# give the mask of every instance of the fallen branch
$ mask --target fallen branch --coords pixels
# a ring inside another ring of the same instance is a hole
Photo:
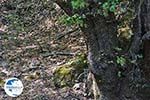
[[[41,55],[44,57],[53,56],[57,55],[66,56],[74,56],[76,54],[74,53],[62,52],[52,52],[50,53],[42,53]]]
[[[77,31],[78,30],[80,29],[78,28],[75,29],[70,31],[69,31],[65,33],[59,34],[56,39],[57,40],[61,39],[62,38],[67,35],[71,34]]]

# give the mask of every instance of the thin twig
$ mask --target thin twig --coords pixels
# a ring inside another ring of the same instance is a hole
[[[50,53],[42,53],[41,55],[44,57],[52,56],[56,55],[67,56],[74,56],[76,54],[74,53],[62,52],[52,52]]]
[[[65,33],[63,33],[57,36],[56,40],[58,40],[62,38],[67,35],[71,34],[79,30],[79,28],[76,28],[76,29],[69,31]]]

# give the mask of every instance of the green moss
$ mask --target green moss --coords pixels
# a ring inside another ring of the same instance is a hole
[[[80,54],[78,55],[74,58],[70,60],[70,61],[65,64],[60,66],[57,68],[56,69],[53,74],[54,74],[53,80],[55,85],[55,86],[59,87],[68,86],[72,86],[77,78],[84,70],[85,69],[87,68],[87,62],[86,55],[84,54]]]

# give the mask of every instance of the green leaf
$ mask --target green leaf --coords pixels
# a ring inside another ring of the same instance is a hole
[[[75,9],[81,9],[85,7],[86,7],[86,3],[85,0],[72,0],[71,3],[71,4],[74,10]]]
[[[109,8],[110,12],[115,12],[115,9],[116,5],[113,5]]]
[[[120,79],[122,76],[122,72],[120,71],[119,70],[117,74]]]
[[[102,5],[103,9],[109,9],[109,5],[107,1],[106,3],[105,3]]]
[[[120,66],[124,66],[126,62],[126,59],[125,58],[121,56],[122,57],[117,56],[117,64],[122,65]]]

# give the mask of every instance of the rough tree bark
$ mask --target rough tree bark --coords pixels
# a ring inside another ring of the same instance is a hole
[[[103,16],[98,15],[94,16],[86,16],[86,18],[85,22],[87,26],[83,28],[82,26],[81,30],[83,31],[86,41],[88,48],[88,58],[90,65],[90,69],[94,76],[100,92],[100,96],[96,99],[99,100],[149,100],[150,98],[150,34],[150,0],[135,0],[136,16],[136,17],[133,23],[134,28],[133,26],[134,35],[132,43],[128,53],[128,56],[129,60],[135,60],[136,62],[137,63],[130,64],[126,64],[125,69],[123,69],[124,77],[120,78],[116,75],[120,69],[116,66],[118,66],[115,61],[116,61],[117,52],[113,48],[118,47],[117,28],[117,23],[113,20],[115,19],[113,15],[108,18],[110,19],[108,19]],[[60,1],[62,0],[56,0],[57,2],[67,13],[72,14],[72,9],[68,8],[67,7],[66,9]],[[143,60],[137,60],[137,55],[142,51],[144,58]]]
[[[117,76],[116,71],[117,73],[117,67],[114,66],[117,66],[113,63],[109,63],[114,57],[115,56],[113,50],[117,45],[117,24],[113,22],[110,22],[108,21],[112,19],[106,19],[102,16],[95,16],[97,17],[88,16],[87,20],[86,21],[87,28],[83,28],[82,30],[84,33],[85,37],[87,41],[86,42],[88,46],[88,50],[89,54],[88,53],[88,58],[90,65],[90,69],[94,75],[97,83],[100,90],[100,96],[101,100],[117,100],[117,92],[119,92],[115,88],[117,84]]]

